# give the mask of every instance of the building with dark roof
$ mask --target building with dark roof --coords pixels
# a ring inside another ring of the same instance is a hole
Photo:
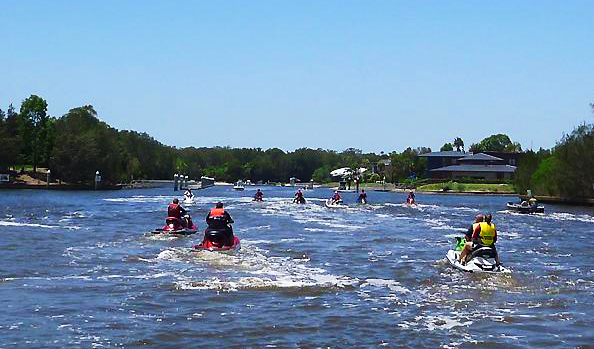
[[[442,151],[422,154],[418,157],[424,157],[428,159],[427,169],[428,175],[432,178],[441,178],[445,179],[452,178],[472,178],[493,180],[510,179],[515,172],[516,166],[510,164],[511,162],[516,163],[516,156],[505,159],[490,154],[482,153],[473,154],[455,151]]]

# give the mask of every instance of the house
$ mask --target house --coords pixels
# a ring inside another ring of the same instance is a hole
[[[390,173],[392,165],[390,159],[382,159],[377,162],[378,163],[374,165],[373,164],[371,169],[373,174],[374,173],[381,174]]]
[[[504,158],[485,153],[478,153],[476,154],[453,151],[442,151],[422,154],[418,157],[424,157],[428,159],[427,169],[428,175],[432,178],[446,179],[449,178],[472,178],[492,180],[510,179],[515,172],[516,166],[510,163],[517,163],[517,153],[508,153]]]

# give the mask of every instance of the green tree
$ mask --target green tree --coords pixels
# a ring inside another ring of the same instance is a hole
[[[35,95],[32,95],[23,101],[20,108],[21,132],[25,147],[25,155],[27,155],[32,163],[34,172],[36,172],[41,153],[47,154],[50,153],[42,148],[45,146],[49,146],[48,137],[51,137],[51,126],[48,125],[49,119],[47,112],[47,102],[43,99]]]
[[[95,171],[99,170],[104,181],[111,182],[126,179],[125,164],[117,139],[118,135],[116,131],[98,119],[95,111],[91,105],[72,109],[60,119],[56,120],[55,125],[56,138],[61,140],[55,144],[52,154],[53,164],[52,170],[57,177],[70,182],[92,182]]]
[[[332,170],[330,166],[329,165],[325,165],[315,170],[312,176],[312,179],[317,183],[327,183],[331,181],[331,177],[330,173]]]
[[[440,149],[440,151],[453,151],[453,147],[452,143],[445,143]]]
[[[505,134],[497,134],[487,137],[477,144],[472,144],[469,150],[476,153],[487,151],[503,152],[507,149],[521,151],[521,147],[519,143],[515,143],[515,145],[512,145],[512,142],[509,137]]]
[[[537,194],[538,193],[548,195],[559,195],[559,191],[558,182],[559,184],[558,172],[560,168],[560,164],[558,160],[555,156],[550,156],[542,161],[532,176],[531,180],[531,184]]]

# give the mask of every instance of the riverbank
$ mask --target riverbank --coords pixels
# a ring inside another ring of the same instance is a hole
[[[594,206],[594,198],[571,198],[551,196],[533,196],[539,203],[550,204],[559,204],[581,206]],[[526,195],[519,195],[520,200],[528,200],[530,197]]]

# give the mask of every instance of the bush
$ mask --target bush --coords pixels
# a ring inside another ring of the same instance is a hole
[[[462,183],[456,183],[456,187],[457,191],[462,192],[464,192],[466,188],[466,186]]]

